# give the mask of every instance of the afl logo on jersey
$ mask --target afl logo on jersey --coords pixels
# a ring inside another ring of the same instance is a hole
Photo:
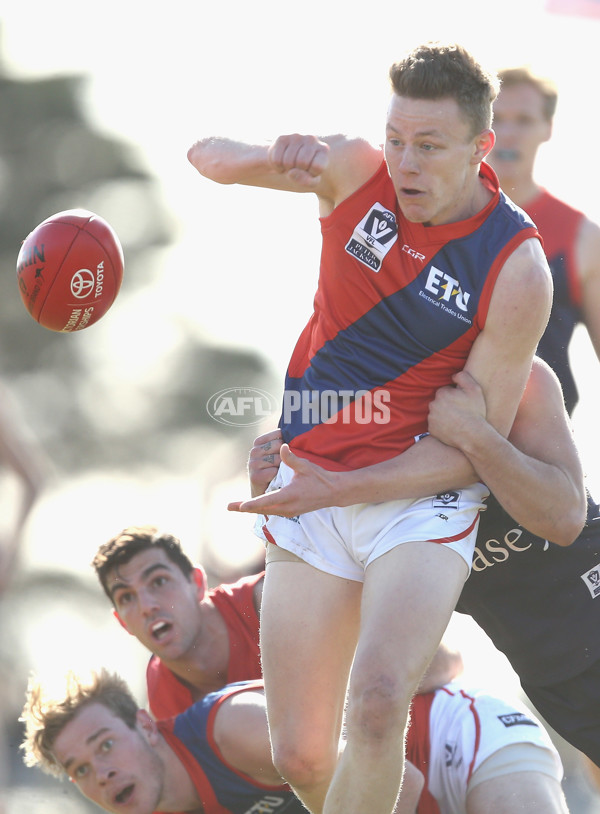
[[[373,271],[378,272],[381,267],[384,257],[397,240],[398,232],[398,227],[395,214],[378,203],[375,203],[355,228],[352,236],[344,249]]]

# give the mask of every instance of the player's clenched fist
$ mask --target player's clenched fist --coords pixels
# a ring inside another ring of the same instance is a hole
[[[280,136],[269,148],[268,154],[270,163],[279,173],[286,174],[293,181],[309,188],[315,188],[319,182],[321,174],[328,165],[329,157],[329,145],[312,135],[291,134]]]

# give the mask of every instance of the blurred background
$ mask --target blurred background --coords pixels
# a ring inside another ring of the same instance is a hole
[[[227,426],[213,421],[205,407],[211,395],[227,387],[261,388],[278,401],[287,358],[312,308],[321,245],[314,197],[212,185],[190,168],[185,152],[197,137],[213,134],[263,141],[284,132],[357,133],[382,141],[388,95],[387,68],[406,48],[429,39],[458,39],[496,68],[526,63],[557,81],[560,96],[553,138],[543,149],[535,174],[555,193],[600,222],[600,206],[589,166],[594,157],[600,115],[587,90],[600,73],[598,2],[507,1],[492,7],[468,0],[366,4],[354,0],[284,4],[270,0],[182,3],[152,8],[135,0],[108,0],[91,7],[67,0],[46,4],[4,0],[0,7],[0,687],[0,790],[0,814],[78,814],[92,809],[71,789],[22,766],[18,750],[21,734],[17,721],[29,672],[59,677],[66,667],[106,666],[121,671],[143,704],[146,651],[116,625],[89,565],[98,546],[128,524],[153,522],[179,536],[190,558],[204,562],[212,585],[258,568],[262,554],[248,518],[227,514],[227,501],[246,496],[245,461],[254,436],[277,425],[277,410],[259,426]],[[46,216],[72,207],[86,207],[107,219],[120,236],[125,252],[125,278],[117,301],[101,322],[75,335],[54,334],[37,325],[24,309],[16,284],[15,263],[21,240]],[[600,496],[600,462],[596,429],[598,363],[584,332],[578,332],[571,352],[581,394],[573,422],[593,493]],[[473,625],[461,619],[453,626],[470,674],[496,688],[517,690],[517,682],[505,660]],[[565,786],[573,814],[600,811],[572,749],[559,742],[566,769]]]

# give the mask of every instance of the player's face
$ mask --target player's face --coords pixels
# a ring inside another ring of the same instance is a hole
[[[541,144],[551,137],[551,124],[544,116],[542,95],[536,88],[526,83],[504,88],[494,104],[494,129],[496,133],[496,145],[490,154],[489,161],[499,176],[500,182],[510,196],[510,180],[525,173],[532,174],[536,155]]]
[[[389,107],[386,131],[385,157],[401,210],[409,221],[435,225],[457,221],[473,216],[486,203],[482,199],[483,188],[478,179],[478,165],[493,143],[493,133],[487,130],[472,138],[471,126],[454,99],[428,100],[407,98],[394,94]]]
[[[158,808],[163,793],[164,775],[164,764],[151,744],[152,739],[158,736],[143,731],[140,726],[132,731],[124,721],[100,703],[92,703],[83,708],[63,729],[55,740],[53,752],[56,758],[74,783],[85,796],[107,811],[131,814],[151,814]]]
[[[108,572],[108,586],[117,612],[126,629],[151,651],[167,662],[183,658],[190,653],[201,631],[201,616],[199,608],[201,593],[193,578],[187,579],[179,567],[171,561],[162,549],[154,548],[139,553],[124,565],[120,565]]]

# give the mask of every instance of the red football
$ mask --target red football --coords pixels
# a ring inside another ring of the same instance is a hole
[[[92,212],[82,209],[74,209],[57,213],[40,223],[24,240],[17,259],[17,276],[21,297],[32,317],[45,328],[61,332],[73,332],[88,327],[98,321],[109,309],[117,296],[123,277],[123,251],[117,235],[106,221]]]

